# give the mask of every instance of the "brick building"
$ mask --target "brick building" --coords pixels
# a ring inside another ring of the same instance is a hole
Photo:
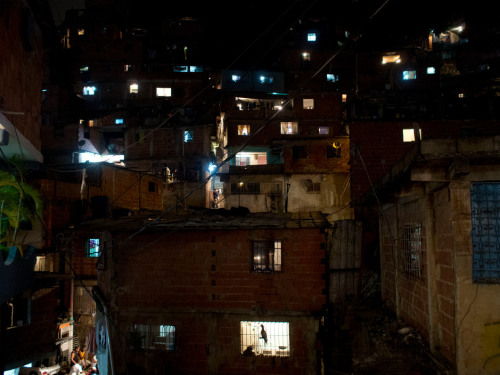
[[[103,372],[111,357],[118,374],[133,369],[142,373],[161,371],[189,374],[204,372],[217,374],[246,373],[315,373],[318,365],[318,334],[327,301],[326,265],[327,249],[331,240],[330,224],[320,213],[302,214],[239,214],[223,210],[195,212],[184,218],[162,218],[153,223],[130,218],[113,223],[95,223],[81,228],[78,235],[92,238],[107,237],[96,290],[107,315],[97,314],[97,331],[109,332],[109,341],[101,340],[98,353]],[[262,338],[261,323],[267,332],[267,339]],[[119,352],[125,350],[125,362]]]

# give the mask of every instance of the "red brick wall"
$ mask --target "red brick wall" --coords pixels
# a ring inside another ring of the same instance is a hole
[[[350,146],[349,137],[339,137],[337,138],[326,138],[323,140],[307,140],[302,143],[298,141],[291,145],[284,148],[284,164],[286,173],[320,173],[349,172]],[[341,157],[327,158],[327,148],[334,142],[341,142]],[[293,159],[293,146],[302,146],[306,147],[307,157],[302,159]]]
[[[402,137],[402,128],[413,128],[414,122],[410,121],[391,122],[377,121],[370,121],[362,122],[351,122],[349,126],[351,147],[355,147],[359,150],[371,180],[375,183],[390,170],[393,165],[403,158],[405,154],[415,143],[404,143]],[[419,121],[418,125],[422,130],[422,139],[459,137],[465,133],[480,135],[495,135],[499,126],[498,121],[460,121]],[[351,158],[351,184],[352,198],[354,202],[358,200],[371,189],[368,177],[360,157],[355,152]]]
[[[107,258],[107,270],[98,274],[99,284],[110,300],[111,310],[124,331],[133,323],[172,324],[176,326],[176,351],[172,353],[161,353],[156,356],[165,367],[178,374],[195,374],[207,371],[207,367],[217,374],[284,373],[308,374],[316,367],[315,346],[314,313],[320,313],[325,303],[325,263],[324,236],[319,229],[262,229],[254,231],[239,230],[200,232],[170,232],[141,234],[125,241],[126,235],[114,239],[113,258]],[[282,359],[265,357],[243,357],[240,352],[240,324],[242,320],[290,322],[291,357]],[[250,273],[251,239],[265,239],[274,238],[283,240],[283,273]],[[126,357],[140,366],[152,366],[138,354],[133,352]]]
[[[22,362],[23,364],[28,362],[35,358],[44,359],[39,357],[50,353],[54,355],[56,354],[54,346],[57,336],[57,316],[55,308],[57,305],[57,297],[58,289],[56,288],[44,293],[48,290],[40,290],[32,297],[31,310],[31,323],[27,325],[11,329],[6,330],[5,335],[2,339],[9,344],[2,346],[5,350],[3,354],[8,363]]]
[[[29,8],[24,6],[23,1],[15,0],[2,5],[0,15],[0,50],[9,52],[0,59],[0,105],[2,112],[14,125],[39,151],[40,149],[41,100],[42,88],[42,66],[43,52],[41,34],[39,29]],[[24,43],[22,35],[28,33],[29,46]],[[22,15],[23,9],[29,22],[24,23]],[[29,24],[33,28],[31,32],[27,31],[25,24]],[[22,113],[14,115],[6,112],[17,112]]]

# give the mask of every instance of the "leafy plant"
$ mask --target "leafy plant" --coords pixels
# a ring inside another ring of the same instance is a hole
[[[22,255],[22,246],[16,240],[18,232],[22,228],[24,224],[31,225],[42,216],[42,199],[40,193],[32,186],[24,182],[24,174],[22,161],[18,159],[13,159],[6,162],[8,170],[0,170],[0,249],[4,255],[8,253],[10,246],[17,246]]]

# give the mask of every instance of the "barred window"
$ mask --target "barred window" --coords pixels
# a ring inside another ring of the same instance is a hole
[[[252,248],[252,272],[282,272],[282,240],[273,240],[269,241],[261,240],[253,241]]]
[[[129,333],[131,346],[135,349],[158,350],[173,351],[175,348],[175,326],[171,325],[156,325],[134,324]]]
[[[234,194],[260,194],[260,183],[247,183],[241,182],[239,183],[231,183],[231,193]]]
[[[87,240],[86,247],[86,257],[99,257],[100,255],[100,240],[97,238],[91,238]]]
[[[89,294],[86,288],[80,286],[75,288],[74,295],[74,312],[77,314],[85,314],[92,315],[96,313],[96,306],[95,302]]]
[[[275,356],[286,357],[290,356],[290,347],[289,322],[272,322],[250,321],[240,321],[240,349],[242,354],[246,356],[256,355],[269,356]]]
[[[472,250],[472,270],[473,282],[480,283],[496,284],[500,283],[500,249],[499,244],[500,234],[500,183],[493,183],[473,183],[471,187],[470,198],[471,196],[471,228]]]
[[[400,246],[400,261],[404,272],[411,275],[420,277],[422,269],[422,235],[421,237],[422,228],[421,224],[406,224],[401,227]]]

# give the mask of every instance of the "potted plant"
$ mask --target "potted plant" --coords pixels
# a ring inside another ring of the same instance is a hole
[[[22,163],[19,159],[10,159],[0,171],[0,249],[4,259],[8,256],[11,247],[16,247],[23,255],[22,243],[17,242],[18,231],[25,228],[30,228],[35,222],[41,218],[42,210],[42,201],[40,193],[30,185],[25,182]]]

